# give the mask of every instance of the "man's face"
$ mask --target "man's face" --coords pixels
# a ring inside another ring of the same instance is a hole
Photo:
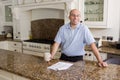
[[[78,10],[74,10],[70,12],[70,14],[69,18],[72,25],[77,25],[80,21],[80,12]]]

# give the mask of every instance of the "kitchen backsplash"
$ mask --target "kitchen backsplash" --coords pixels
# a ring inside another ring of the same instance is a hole
[[[57,32],[60,27],[64,24],[64,20],[62,19],[42,19],[38,20],[35,20],[31,22],[31,30],[32,38],[35,39],[46,39],[53,40],[54,39]]]

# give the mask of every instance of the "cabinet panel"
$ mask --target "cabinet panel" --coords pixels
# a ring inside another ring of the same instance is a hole
[[[9,45],[12,47],[16,47],[21,48],[22,47],[22,43],[20,42],[15,42],[9,41]]]
[[[93,52],[91,51],[86,51],[86,53],[83,58],[84,60],[97,61],[97,60]],[[106,60],[107,58],[107,53],[100,53],[100,55],[102,59],[102,60]]]
[[[94,54],[90,51],[86,51],[85,55],[83,57],[84,60],[88,60],[93,61]]]
[[[12,6],[10,5],[5,5],[5,22],[12,22],[12,11],[10,7]]]
[[[107,59],[107,53],[100,53],[100,55],[103,61]],[[97,61],[96,57],[94,55],[94,61]]]
[[[18,52],[22,52],[22,49],[21,48],[9,47],[9,49],[7,50]]]
[[[108,14],[107,15],[108,7],[108,0],[85,0],[84,3],[84,8],[83,6],[84,10],[83,13],[84,11],[84,18],[85,24],[87,24],[89,28],[107,28],[108,27],[107,24],[107,20],[108,16],[107,18]]]
[[[22,44],[23,43],[19,42],[8,41],[8,50],[18,52],[22,52]]]
[[[0,41],[0,49],[4,49],[7,50],[8,48],[8,42],[6,41]]]
[[[2,4],[2,15],[3,19],[2,22],[3,20],[3,25],[12,25],[12,11],[11,6],[12,8],[12,3],[9,1],[3,1]]]
[[[103,18],[103,16],[104,12],[103,14],[104,6],[103,8],[104,4],[104,0],[96,0],[98,1],[93,0],[89,1],[91,0],[87,1],[89,0],[85,0],[85,20],[88,21],[103,21],[104,16]]]

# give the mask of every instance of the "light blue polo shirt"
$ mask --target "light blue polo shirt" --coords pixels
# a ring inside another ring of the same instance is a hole
[[[86,44],[89,45],[94,42],[95,42],[95,40],[92,35],[88,28],[88,27],[81,23],[79,23],[75,29],[73,29],[70,27],[70,23],[66,24],[61,27],[60,28],[56,36],[54,41],[60,44],[61,48],[61,52],[68,56],[77,56],[84,55],[85,53],[84,47]]]

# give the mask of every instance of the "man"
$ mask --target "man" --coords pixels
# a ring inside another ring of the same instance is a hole
[[[51,59],[53,58],[59,46],[61,46],[61,51],[62,53],[60,59],[63,60],[74,62],[81,60],[83,60],[83,56],[85,53],[84,47],[86,44],[91,46],[92,49],[94,54],[96,57],[98,61],[98,65],[104,67],[108,66],[106,65],[108,64],[102,61],[104,60],[102,60],[98,50],[96,47],[95,43],[94,43],[95,41],[91,33],[87,27],[81,23],[80,22],[80,12],[76,9],[72,9],[74,10],[71,10],[69,15],[70,23],[63,25],[59,30],[56,36],[54,41],[56,42],[53,45],[51,52]]]

